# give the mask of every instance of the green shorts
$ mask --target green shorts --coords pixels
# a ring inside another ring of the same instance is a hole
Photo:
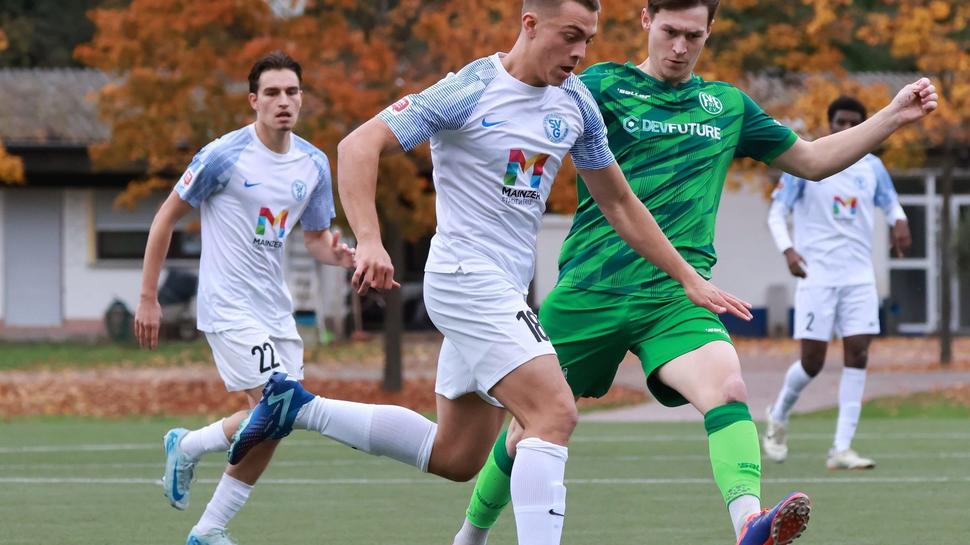
[[[713,312],[695,305],[684,295],[662,298],[623,295],[558,286],[550,292],[541,307],[539,316],[542,326],[552,342],[574,395],[584,397],[600,397],[606,394],[613,382],[619,365],[629,350],[639,357],[651,393],[663,405],[673,407],[688,403],[684,397],[658,379],[655,371],[668,362],[713,341],[732,341],[723,324]]]

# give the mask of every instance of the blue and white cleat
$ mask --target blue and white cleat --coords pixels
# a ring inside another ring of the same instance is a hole
[[[167,432],[163,438],[163,446],[166,457],[165,471],[162,478],[162,484],[165,496],[173,507],[180,510],[185,510],[189,504],[189,489],[194,478],[194,473],[198,460],[191,458],[182,451],[180,447],[181,440],[190,431],[184,428],[176,428]]]
[[[185,545],[238,545],[224,529],[216,529],[204,534],[197,533],[194,527],[190,532]]]
[[[766,509],[760,513],[751,515],[747,520],[741,530],[737,545],[788,545],[798,538],[806,528],[809,521],[812,506],[811,499],[805,494],[798,491],[787,496],[771,510]]]
[[[301,408],[316,397],[305,390],[297,380],[289,380],[286,373],[274,372],[264,388],[261,400],[242,422],[232,437],[228,453],[229,464],[237,465],[253,447],[268,439],[282,439],[291,433],[294,421]]]

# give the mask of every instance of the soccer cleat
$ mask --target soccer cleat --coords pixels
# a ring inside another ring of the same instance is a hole
[[[871,469],[875,468],[875,463],[872,459],[861,457],[853,449],[847,449],[842,451],[836,452],[832,449],[829,453],[826,464],[828,469],[832,470],[845,469],[853,470],[860,469]]]
[[[163,446],[166,457],[165,471],[162,478],[162,484],[165,496],[173,507],[180,510],[185,510],[189,504],[189,489],[194,478],[194,473],[198,460],[191,458],[182,451],[180,447],[181,440],[190,431],[184,428],[176,428],[167,432],[163,438]]]
[[[806,528],[809,521],[812,504],[810,499],[805,493],[795,492],[786,497],[771,510],[766,509],[759,513],[750,515],[742,528],[736,545],[788,545],[801,535]]]
[[[194,527],[190,532],[185,545],[238,545],[224,529],[215,529],[203,534],[197,533]]]
[[[237,465],[253,447],[268,439],[282,439],[292,431],[293,423],[300,409],[315,397],[304,389],[297,380],[288,380],[286,373],[274,372],[264,387],[261,400],[240,424],[232,438],[228,453],[228,460],[231,465]]]
[[[773,419],[771,405],[766,410],[766,417],[765,432],[762,441],[762,447],[767,458],[776,462],[784,462],[787,456],[788,450],[786,439],[786,430],[785,423]]]

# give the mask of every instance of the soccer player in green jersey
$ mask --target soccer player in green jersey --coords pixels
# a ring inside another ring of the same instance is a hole
[[[719,0],[648,0],[640,18],[648,39],[648,58],[640,64],[601,63],[590,67],[581,77],[597,102],[609,130],[609,144],[631,186],[683,257],[707,278],[717,258],[713,247],[716,214],[727,171],[734,157],[751,157],[802,178],[818,181],[853,164],[900,127],[924,117],[938,106],[934,87],[925,78],[907,86],[881,111],[856,127],[808,143],[774,120],[743,92],[726,82],[708,82],[692,73],[710,32]],[[658,401],[670,407],[690,403],[704,415],[714,479],[727,506],[739,545],[785,545],[797,538],[806,527],[811,509],[811,500],[800,491],[783,498],[772,510],[760,508],[761,459],[757,432],[746,403],[747,396],[736,351],[716,314],[691,304],[676,281],[636,254],[611,228],[581,180],[577,179],[579,205],[561,252],[559,282],[541,306],[540,322],[552,341],[575,397],[605,395],[627,350],[639,356],[650,391]],[[482,545],[509,496],[509,474],[520,427],[515,421],[496,444],[478,479],[463,527],[455,537],[454,545]]]

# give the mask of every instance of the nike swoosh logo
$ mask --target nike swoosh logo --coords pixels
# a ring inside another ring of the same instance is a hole
[[[562,517],[566,516],[562,513],[558,513],[553,510],[555,509],[550,509],[549,512],[550,515],[553,515]]]
[[[487,128],[497,126],[506,123],[506,120],[490,122],[488,122],[486,118],[483,118],[482,122],[482,126]]]
[[[171,478],[172,478],[172,495],[174,500],[179,501],[183,499],[184,495],[180,493],[179,494],[178,485],[177,473],[178,469],[178,464],[175,464]],[[170,450],[174,447],[174,442],[177,441],[177,437],[173,435],[169,440],[170,444]]]
[[[244,187],[248,188],[256,186],[261,185],[261,183],[262,182],[252,183],[247,180],[248,181],[244,181]]]
[[[291,402],[294,390],[291,389],[281,394],[276,394],[272,395],[267,398],[267,404],[274,405],[282,400],[282,409],[280,413],[278,426],[282,426],[288,412],[288,409]]]

